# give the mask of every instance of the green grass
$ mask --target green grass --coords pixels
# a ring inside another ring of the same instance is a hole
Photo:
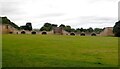
[[[2,68],[2,35],[0,35],[0,68]]]
[[[84,37],[76,36],[70,36],[52,35],[3,35],[3,42],[2,46],[3,54],[3,67],[111,67],[111,66],[113,67],[118,65],[118,38],[112,37],[92,37],[88,36]]]

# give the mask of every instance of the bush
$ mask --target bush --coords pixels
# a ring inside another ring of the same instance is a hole
[[[117,22],[116,22],[115,26],[113,28],[113,33],[114,33],[116,37],[120,37],[120,21],[119,21]]]

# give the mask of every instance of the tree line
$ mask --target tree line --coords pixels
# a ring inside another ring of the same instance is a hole
[[[99,34],[100,32],[104,30],[105,29],[100,28],[96,28],[94,29],[91,27],[87,29],[81,28],[79,28],[75,29],[70,27],[72,26],[62,24],[59,26],[56,24],[46,23],[38,30],[41,31],[50,31],[55,27],[60,27],[64,30],[68,32],[75,32],[75,33],[79,32],[77,33],[82,32],[94,32]],[[26,30],[30,31],[33,30],[32,25],[33,24],[29,22],[25,24],[27,25],[20,26],[20,27],[14,23],[10,21],[7,17],[0,17],[1,19],[2,24],[9,24],[15,28],[19,30]]]
[[[57,24],[45,23],[40,29],[40,31],[50,31],[55,27],[59,27],[68,32],[73,32],[77,33],[82,32],[86,32],[90,33],[94,32],[98,34],[104,30],[104,28],[96,28],[94,29],[91,27],[87,29],[81,28],[77,28],[75,29],[68,25],[66,25],[62,24],[58,26]]]
[[[75,29],[70,27],[72,26],[62,24],[59,26],[56,24],[46,23],[38,30],[41,31],[50,31],[55,27],[60,27],[66,31],[69,32],[77,32],[75,33],[80,32],[88,32],[89,33],[94,32],[98,34],[104,30],[106,28],[94,28],[94,29],[91,27],[87,29],[81,28],[77,28]],[[5,24],[9,24],[15,28],[19,30],[27,30],[31,31],[32,29],[32,23],[28,22],[28,23],[25,24],[27,25],[21,26],[19,28],[19,26],[12,22],[6,17],[0,17],[0,23]],[[120,21],[116,22],[113,28],[113,33],[114,33],[116,37],[120,37]]]

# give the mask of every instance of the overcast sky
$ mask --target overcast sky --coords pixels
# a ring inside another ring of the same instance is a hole
[[[106,27],[110,27],[114,26],[115,22],[118,21],[118,1],[120,0],[0,0],[0,9],[3,9],[0,12],[0,16],[7,16],[11,21],[15,23],[19,26],[27,24],[25,23],[27,22],[31,22],[33,26],[33,28],[40,28],[44,23],[48,22],[54,24],[58,24],[58,25],[62,24],[69,25],[74,28],[82,28],[80,27],[86,28],[93,27],[93,28],[97,27],[101,28]]]

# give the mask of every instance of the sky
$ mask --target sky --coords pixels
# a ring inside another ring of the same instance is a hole
[[[116,21],[118,21],[118,4],[119,0],[0,0],[0,16],[6,16],[13,22],[19,26],[24,25],[28,22],[31,22],[34,29],[35,28],[40,29],[46,22],[54,24],[61,25],[59,24],[69,25],[73,28],[82,28],[80,27],[87,28],[91,27],[96,28],[113,27]]]

